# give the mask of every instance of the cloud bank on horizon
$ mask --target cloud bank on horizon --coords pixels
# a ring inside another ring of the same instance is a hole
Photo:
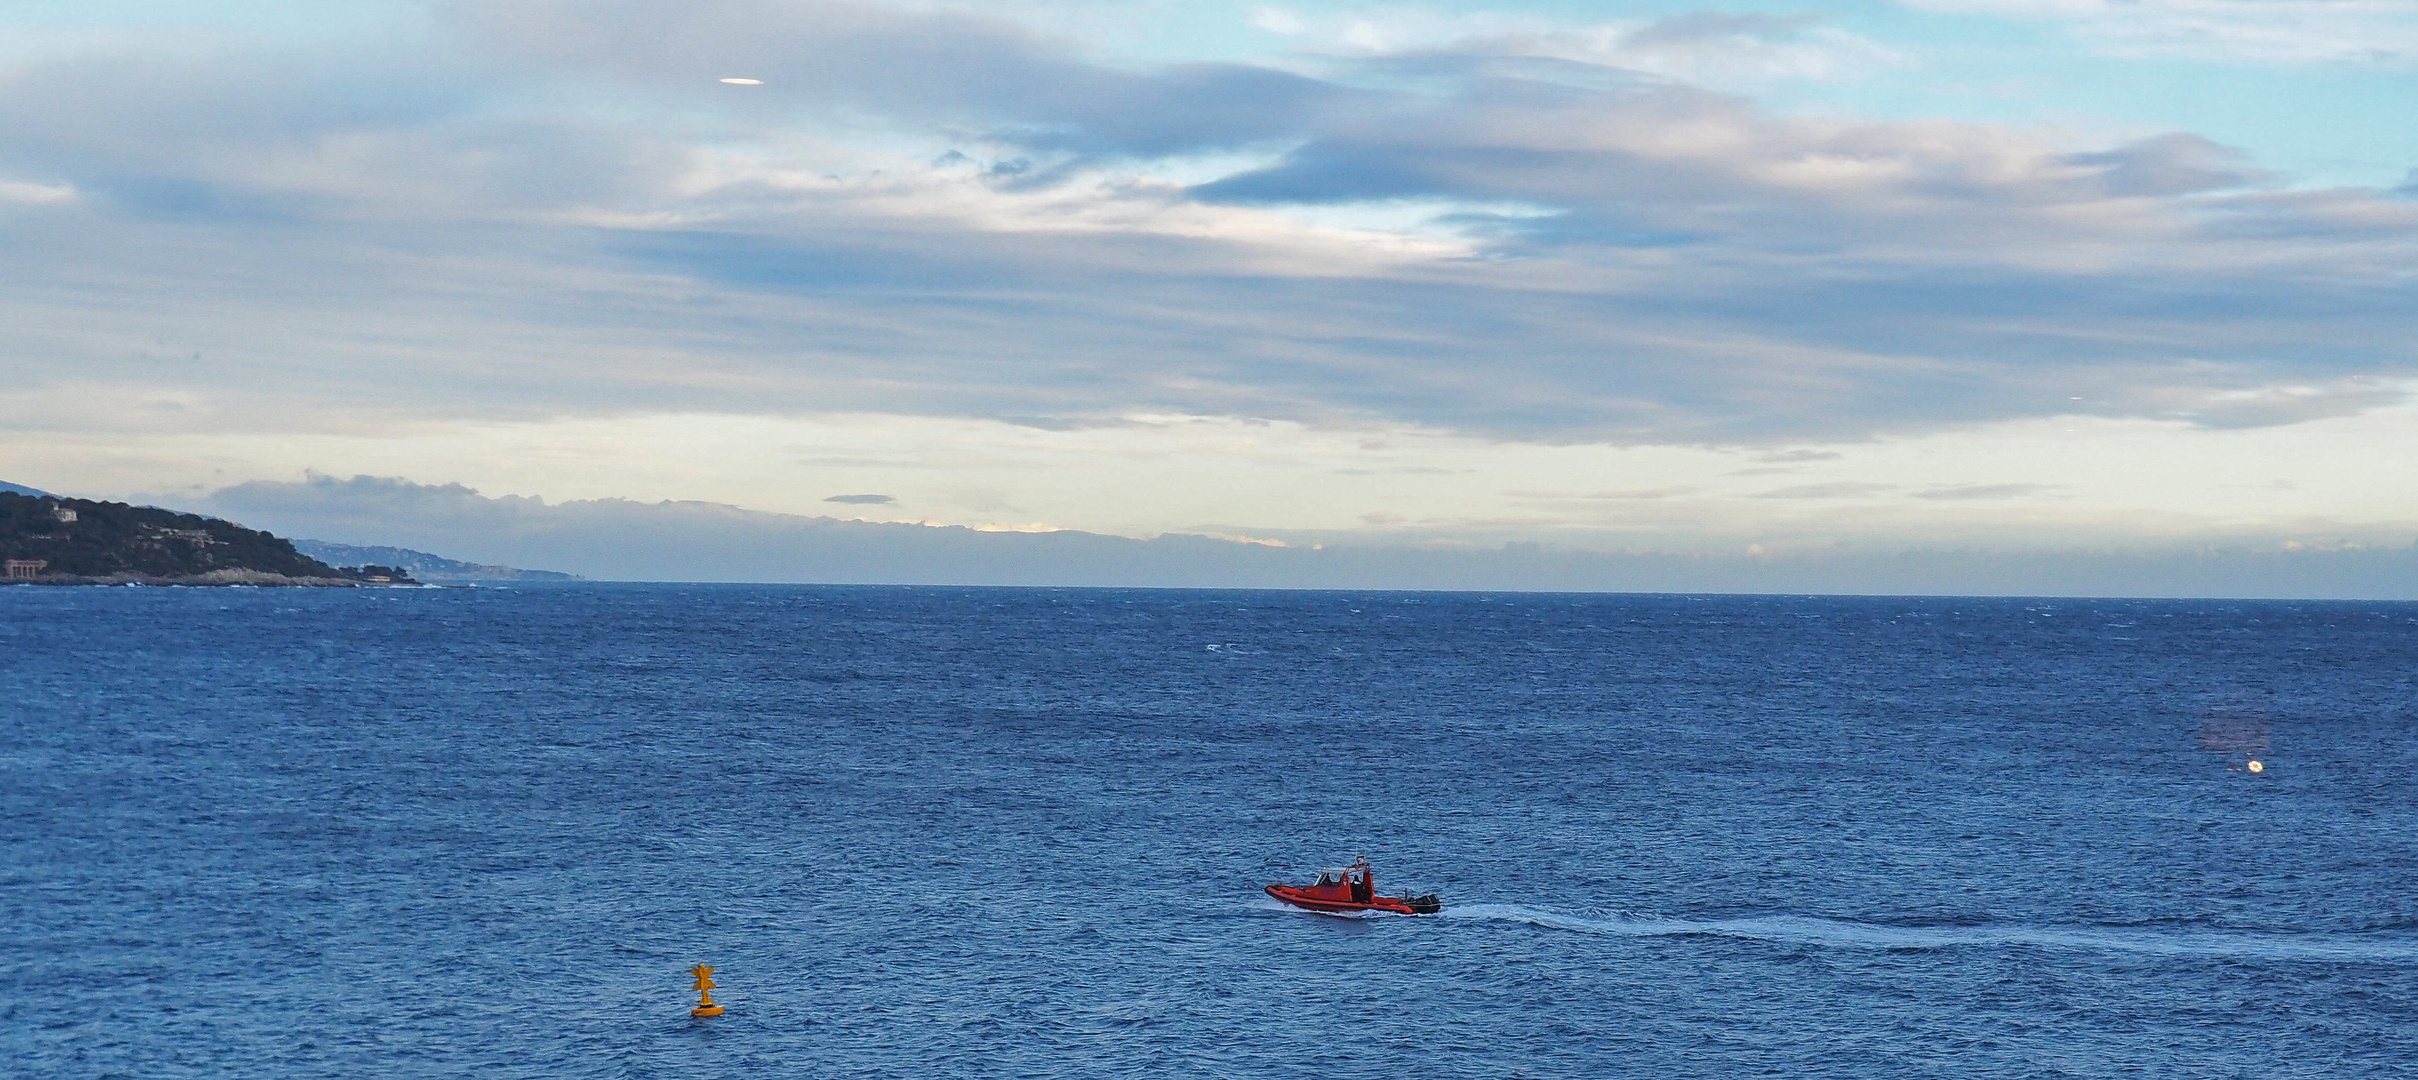
[[[2131,552],[1841,548],[1790,554],[1565,551],[1530,543],[1318,543],[1179,533],[1137,539],[1071,530],[1035,533],[766,513],[708,502],[491,498],[459,485],[420,485],[392,478],[320,476],[297,482],[250,482],[214,492],[201,508],[288,536],[368,538],[487,561],[562,570],[601,580],[1007,586],[1380,589],[1393,590],[1717,592],[2418,599],[2418,546],[2325,548],[2165,547]]]
[[[2197,528],[2235,534],[2418,528],[2400,501],[2274,495],[2407,455],[2418,235],[2418,160],[2326,170],[2302,123],[2208,134],[2116,95],[2087,117],[2047,90],[2030,116],[2021,79],[1978,87],[1950,69],[1999,44],[2013,66],[2126,78],[2305,104],[2378,71],[2393,90],[2332,112],[2343,146],[2399,139],[2361,121],[2411,104],[2418,6],[2405,2],[1920,0],[1887,8],[1651,6],[1576,14],[1566,5],[1188,8],[761,0],[446,0],[336,27],[297,7],[245,20],[129,3],[113,22],[32,26],[0,64],[0,302],[0,450],[20,480],[123,494],[360,470],[569,497],[683,495],[801,511],[829,500],[899,520],[1057,525],[1148,535],[1212,522],[1253,529],[1332,528],[1332,513],[1575,542],[1625,522],[1567,512],[1585,492],[1711,490],[1619,464],[1622,448],[1701,454],[1817,453],[1759,491],[1735,490],[1703,541],[1735,548],[1765,527],[1804,535],[1802,505],[1889,505],[1986,529],[2007,506],[2068,498],[2082,480],[2012,467],[2078,424],[2119,450],[2098,467],[2172,473],[2261,431],[2357,432],[2275,447],[2267,474],[2161,517],[2160,540]],[[1151,503],[1149,469],[1085,496],[1081,455],[1043,455],[1009,430],[1080,434],[1128,462],[1163,458],[1284,500],[1229,499],[1250,521]],[[1415,468],[1498,479],[1489,491],[1385,489],[1324,458],[1310,484],[1298,433],[1441,447]],[[627,466],[670,423],[691,440],[790,425],[688,471]],[[1883,475],[1857,447],[1897,446],[1899,462],[1954,443],[1954,467]],[[934,436],[918,447],[827,444],[884,418]],[[981,476],[951,460],[1026,461],[1025,478]],[[493,448],[475,460],[402,450],[450,441]],[[1687,546],[1686,517],[1654,522],[1656,544]],[[1173,442],[1169,418],[1207,421],[1219,434]],[[2092,528],[2124,517],[2113,494]]]

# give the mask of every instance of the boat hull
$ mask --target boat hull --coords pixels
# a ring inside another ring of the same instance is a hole
[[[1331,913],[1382,912],[1407,915],[1431,914],[1440,909],[1435,897],[1393,897],[1377,896],[1366,902],[1316,896],[1304,888],[1271,883],[1263,890],[1270,896],[1282,902],[1309,910]]]

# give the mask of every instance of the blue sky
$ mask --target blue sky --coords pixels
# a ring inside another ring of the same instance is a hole
[[[361,473],[513,496],[707,500],[760,510],[1028,531],[1193,532],[1267,544],[1551,545],[1565,550],[1761,557],[1845,550],[2384,549],[2418,537],[2414,260],[2418,3],[2410,0],[1958,0],[1809,4],[838,3],[821,0],[451,0],[398,4],[0,3],[0,319],[0,477],[68,493],[196,499],[231,485]]]

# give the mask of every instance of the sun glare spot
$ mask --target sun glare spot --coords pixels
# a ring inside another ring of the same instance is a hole
[[[743,86],[758,86],[763,84],[761,80],[751,78],[731,77],[718,80],[723,84]]]

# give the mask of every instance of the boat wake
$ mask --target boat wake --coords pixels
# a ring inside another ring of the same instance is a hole
[[[1329,911],[1315,910],[1292,906],[1263,895],[1252,904],[1256,908],[1267,911],[1334,919],[1367,920],[1417,918],[1433,918],[1433,915],[1416,915],[1384,910],[1344,911]]]
[[[1669,919],[1603,911],[1569,912],[1515,904],[1447,905],[1439,918],[1519,923],[1576,933],[1634,937],[1721,937],[1800,945],[1889,950],[1929,950],[1975,948],[2025,948],[2241,959],[2344,962],[2418,962],[2418,937],[2339,933],[2268,933],[2199,929],[1998,924],[1902,926],[1807,916],[1778,915],[1706,920]]]

